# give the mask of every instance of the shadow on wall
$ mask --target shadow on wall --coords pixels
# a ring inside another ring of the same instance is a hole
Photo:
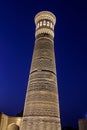
[[[63,127],[62,130],[79,130],[76,128],[77,129],[70,127],[66,126],[68,127]]]

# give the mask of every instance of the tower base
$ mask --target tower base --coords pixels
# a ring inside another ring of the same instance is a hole
[[[21,130],[61,130],[60,119],[59,117],[59,120],[57,116],[57,118],[55,117],[46,117],[38,116],[34,117],[36,116],[32,116],[30,117],[23,117],[22,121]]]

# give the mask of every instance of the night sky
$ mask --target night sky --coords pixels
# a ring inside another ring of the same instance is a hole
[[[26,91],[31,62],[34,45],[35,35],[34,37],[35,30],[34,17],[39,11],[46,10],[52,11],[56,16],[57,20],[55,28],[55,49],[57,69],[58,87],[59,91],[60,109],[62,126],[77,126],[77,122],[79,118],[87,117],[87,5],[86,1],[74,0],[17,0],[13,0],[9,1],[9,0],[3,1],[5,0],[0,0],[0,111],[5,113],[9,115],[15,115],[23,110]]]

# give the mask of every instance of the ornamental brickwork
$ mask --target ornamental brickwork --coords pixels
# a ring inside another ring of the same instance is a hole
[[[56,73],[55,57],[54,48],[54,28],[56,21],[56,17],[50,12],[46,11],[42,11],[35,16],[35,21],[36,27],[35,36],[36,40],[35,41],[35,45],[32,60],[29,78],[27,90],[26,94],[26,98],[25,103],[23,117],[21,125],[21,130],[61,130],[60,117],[59,105],[58,94],[57,82]]]

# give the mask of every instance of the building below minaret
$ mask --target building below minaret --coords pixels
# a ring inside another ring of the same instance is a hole
[[[79,129],[80,130],[87,130],[87,118],[82,118],[84,119],[79,119],[78,123]]]
[[[12,117],[14,116],[9,116],[3,113],[0,113],[0,130],[19,130],[20,128],[22,117],[18,116]]]
[[[56,22],[56,18],[54,14],[48,11],[41,11],[43,12],[39,12],[35,17],[35,23],[36,27],[35,34],[35,45],[32,60],[30,72],[29,77],[28,85],[26,95],[24,110],[21,126],[20,130],[61,130],[60,115],[59,105],[58,92],[57,78],[56,71],[55,57],[54,46],[54,27]]]

